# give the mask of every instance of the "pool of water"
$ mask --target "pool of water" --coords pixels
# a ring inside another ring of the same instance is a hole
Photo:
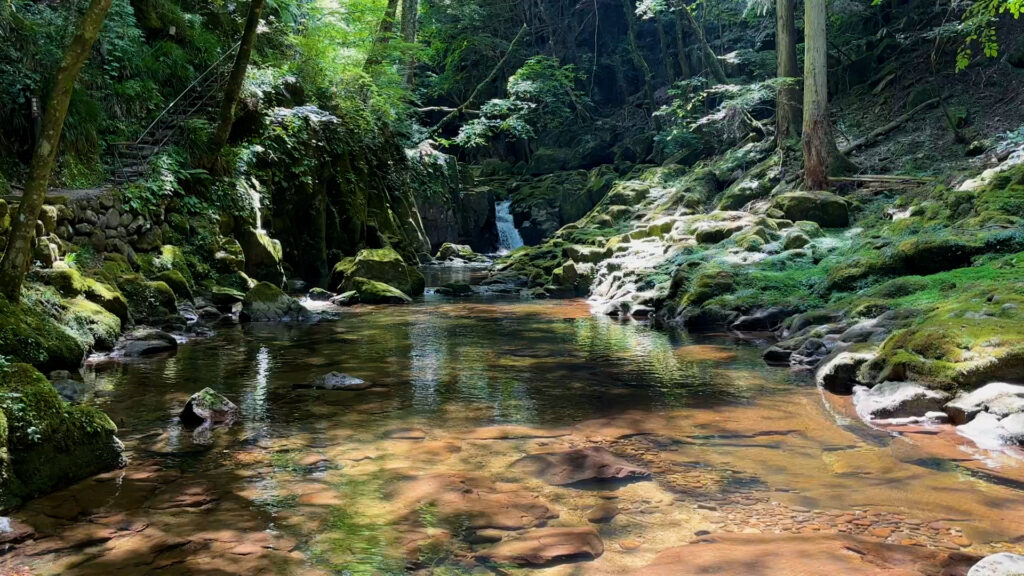
[[[852,533],[895,543],[981,553],[1022,548],[1024,508],[1017,460],[969,451],[943,429],[880,431],[857,422],[840,400],[824,398],[806,376],[764,366],[758,345],[728,334],[696,336],[593,316],[583,301],[535,301],[494,297],[453,300],[430,294],[409,307],[360,307],[342,311],[340,319],[313,324],[219,325],[212,337],[190,340],[174,356],[92,366],[85,376],[94,389],[89,400],[114,418],[131,459],[128,468],[94,478],[30,504],[12,518],[36,532],[0,555],[0,573],[53,574],[316,574],[481,573],[624,574],[645,566],[660,552],[706,532],[775,534]],[[486,549],[540,527],[593,527],[603,544],[603,554],[534,567],[487,560]],[[649,479],[557,485],[520,465],[523,457],[598,447],[652,473]],[[208,386],[237,403],[241,416],[232,426],[201,435],[182,427],[176,416],[190,395]],[[374,384],[359,393],[304,389],[314,378],[336,370]],[[592,523],[593,510],[614,501],[614,518]]]

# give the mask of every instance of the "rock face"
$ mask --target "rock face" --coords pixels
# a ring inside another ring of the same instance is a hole
[[[516,469],[537,477],[553,485],[567,485],[587,481],[621,481],[644,480],[651,478],[651,471],[633,465],[601,447],[589,447],[559,452],[552,452],[529,455],[516,461],[512,466]]]
[[[142,328],[135,330],[124,335],[115,349],[115,355],[125,357],[139,357],[159,354],[174,353],[178,346],[177,340],[170,334],[159,330]]]
[[[283,253],[281,243],[264,232],[246,226],[238,235],[238,239],[243,251],[245,259],[245,273],[256,280],[270,283],[280,287],[284,286],[285,276],[282,267]]]
[[[417,296],[423,294],[425,286],[425,279],[419,271],[407,265],[397,252],[389,248],[361,250],[355,257],[345,258],[336,264],[331,275],[330,288],[336,292],[343,293],[355,288],[355,278],[361,278],[386,284],[410,296]]]
[[[486,561],[522,565],[544,565],[552,562],[573,559],[593,559],[602,555],[604,551],[603,542],[595,529],[590,527],[551,527],[531,530],[513,538],[504,541],[479,553],[477,557]]]
[[[929,412],[941,411],[943,404],[949,398],[946,393],[929,389],[919,384],[910,382],[885,382],[870,388],[859,386],[854,389],[854,404],[859,415],[866,420],[901,418],[922,416]]]
[[[19,499],[34,497],[66,486],[97,473],[123,466],[123,447],[116,437],[116,426],[104,413],[92,407],[67,405],[43,375],[27,364],[15,364],[6,368],[0,376],[0,397],[9,398],[0,408],[0,509],[13,504]]]
[[[229,424],[234,421],[237,414],[237,407],[228,399],[210,388],[206,388],[190,397],[179,416],[182,422],[189,426],[205,426],[217,424]]]
[[[970,569],[967,576],[1019,576],[1024,575],[1024,556],[1016,554],[1004,552],[991,555],[984,558]]]
[[[312,318],[312,313],[297,300],[285,294],[275,285],[266,282],[262,282],[247,293],[242,303],[242,309],[239,315],[239,319],[244,322],[269,322],[292,321],[304,321]]]
[[[845,227],[849,225],[849,208],[846,200],[834,194],[818,191],[801,191],[782,194],[775,198],[774,207],[782,212],[785,218],[794,221],[810,221],[826,228],[834,228]]]

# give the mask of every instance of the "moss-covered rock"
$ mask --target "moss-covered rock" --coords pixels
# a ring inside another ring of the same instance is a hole
[[[237,233],[237,235],[245,257],[245,271],[248,276],[260,282],[268,282],[280,287],[284,285],[285,275],[282,267],[283,257],[282,247],[280,242],[272,238],[265,232],[246,227]]]
[[[118,285],[127,301],[131,317],[137,321],[141,322],[161,320],[177,314],[177,309],[175,293],[166,283],[159,281],[149,281],[137,274],[122,276],[118,281]]]
[[[0,408],[7,425],[6,443],[9,454],[11,472],[16,481],[0,486],[0,493],[12,493],[19,498],[35,497],[71,484],[86,477],[123,465],[122,446],[115,436],[117,428],[104,413],[92,407],[67,405],[41,372],[26,364],[15,364],[0,372]]]
[[[63,296],[69,298],[74,298],[84,293],[88,288],[85,278],[77,270],[64,266],[52,268],[35,269],[30,272],[30,279],[53,287]]]
[[[260,282],[246,294],[243,301],[239,319],[244,322],[265,322],[298,321],[311,319],[313,314],[297,300],[287,295],[275,285],[267,282]]]
[[[411,298],[403,292],[394,287],[384,283],[360,277],[355,277],[351,283],[352,286],[357,293],[359,302],[367,304],[408,304],[412,302]]]
[[[168,270],[158,273],[154,278],[155,281],[162,282],[168,285],[172,290],[177,298],[187,300],[193,300],[193,294],[188,281],[178,270]]]
[[[195,290],[195,282],[190,267],[188,259],[181,247],[170,245],[162,245],[158,252],[142,254],[138,256],[140,272],[148,278],[156,279],[161,273],[171,271],[177,272],[185,283],[190,293]]]
[[[86,288],[84,295],[86,299],[99,305],[120,319],[122,323],[128,323],[130,316],[127,300],[122,293],[112,286],[103,282],[90,278],[85,278]]]
[[[229,307],[241,302],[245,299],[246,293],[229,287],[215,285],[210,288],[210,297],[214,305],[224,307]]]
[[[416,269],[407,265],[402,258],[395,250],[389,248],[361,250],[355,257],[345,258],[336,264],[331,274],[330,287],[340,294],[354,288],[354,279],[358,277],[390,285],[407,295],[415,296],[423,294],[425,286],[425,280],[422,274]]]
[[[710,268],[700,270],[696,275],[682,301],[682,306],[698,306],[715,297],[733,290],[735,283],[734,275],[730,271]]]
[[[119,318],[99,305],[92,302],[83,297],[79,297],[63,301],[64,311],[61,318],[62,325],[75,336],[86,349],[109,350],[113,348],[121,334],[122,324]]]
[[[774,199],[773,206],[781,212],[787,219],[795,221],[810,221],[826,228],[834,228],[845,227],[849,225],[849,204],[845,199],[829,192],[819,191],[799,191],[782,194]]]
[[[0,355],[33,365],[47,371],[58,369],[76,369],[81,364],[87,348],[42,308],[24,301],[14,305],[0,297]]]

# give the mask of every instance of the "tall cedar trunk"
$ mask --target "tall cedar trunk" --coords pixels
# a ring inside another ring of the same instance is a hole
[[[394,32],[394,27],[398,6],[399,0],[388,0],[385,12],[379,24],[366,60],[364,64],[363,70],[368,72],[380,65],[383,61],[386,49]]]
[[[99,34],[106,16],[111,7],[112,0],[92,0],[81,20],[77,31],[66,51],[56,75],[44,110],[40,135],[32,156],[22,198],[10,235],[7,249],[0,263],[0,294],[12,302],[19,300],[24,277],[30,264],[37,219],[46,195],[49,180],[55,160],[63,126],[78,74]]]
[[[777,59],[777,74],[779,78],[791,79],[777,89],[776,134],[776,144],[781,147],[786,140],[800,135],[801,127],[801,90],[796,83],[799,75],[796,52],[796,35],[794,19],[794,8],[795,0],[777,0],[777,33],[776,37]]]
[[[207,153],[208,159],[212,160],[227,143],[234,120],[238,99],[242,88],[257,34],[260,19],[265,0],[251,0],[245,25],[236,56],[225,90],[224,98],[222,102],[217,128],[212,135],[210,149]]]
[[[643,76],[644,88],[644,95],[645,103],[653,119],[655,129],[660,131],[660,120],[653,114],[656,110],[654,101],[652,73],[646,61],[640,51],[637,43],[636,28],[636,21],[633,0],[622,0],[623,6],[628,24],[628,38],[631,55],[635,65],[639,70]]]
[[[414,76],[416,64],[416,59],[414,51],[414,45],[417,39],[418,23],[419,0],[403,0],[402,5],[401,30],[402,38],[407,47],[410,52],[406,62],[405,83],[408,88],[414,86]]]
[[[661,54],[661,61],[666,81],[671,82],[675,82],[675,77],[670,55],[670,50],[668,37],[665,31],[664,24],[661,15],[655,15],[656,28],[660,46]]]
[[[681,0],[678,1],[677,9],[681,11],[694,32],[699,42],[704,63],[707,68],[715,80],[723,85],[727,80],[723,67],[707,40],[704,30],[695,19],[688,6]]]
[[[685,37],[685,19],[681,9],[677,8],[672,11],[675,19],[675,28],[677,48],[677,56],[681,74],[680,78],[684,80],[688,79],[692,77],[692,73],[689,62]]]
[[[822,190],[828,187],[828,178],[834,162],[841,158],[834,139],[829,113],[827,71],[827,27],[826,0],[805,0],[805,54],[803,127],[804,183],[806,188],[813,190]]]

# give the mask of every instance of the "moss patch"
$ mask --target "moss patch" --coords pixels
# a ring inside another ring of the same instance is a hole
[[[0,297],[0,355],[8,356],[18,361],[28,363],[45,370],[77,368],[81,363],[87,348],[65,328],[58,323],[41,302],[25,300],[13,305]],[[54,314],[59,308],[59,300],[55,300],[53,304]]]

